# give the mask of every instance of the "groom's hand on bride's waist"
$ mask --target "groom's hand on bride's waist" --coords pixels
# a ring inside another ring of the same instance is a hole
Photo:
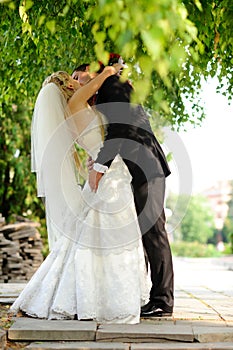
[[[97,191],[99,182],[103,175],[103,173],[99,172],[95,171],[97,170],[91,169],[93,170],[89,171],[89,180],[88,178],[89,185],[92,191],[96,192]]]

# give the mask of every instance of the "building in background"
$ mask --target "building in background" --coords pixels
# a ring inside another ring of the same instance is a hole
[[[232,196],[232,180],[222,180],[217,182],[212,186],[200,193],[208,199],[211,207],[214,213],[214,219],[215,227],[217,232],[216,241],[217,246],[220,251],[224,250],[223,238],[221,233],[224,225],[224,222],[228,213],[228,203]]]

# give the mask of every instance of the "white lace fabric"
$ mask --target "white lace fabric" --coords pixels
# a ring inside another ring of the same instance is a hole
[[[131,187],[131,177],[122,159],[118,155],[101,180],[97,193],[91,192],[87,183],[82,191],[73,180],[72,184],[66,183],[66,171],[71,169],[66,161],[62,163],[64,167],[61,178],[63,195],[62,208],[54,208],[54,200],[50,203],[51,196],[46,197],[47,220],[47,224],[54,238],[51,251],[22,292],[13,304],[10,311],[16,314],[19,309],[31,316],[49,319],[72,319],[77,315],[78,319],[93,319],[99,322],[114,323],[138,323],[140,319],[140,308],[148,299],[148,293],[150,285],[146,270],[140,231],[138,224]],[[93,120],[84,131],[75,140],[95,159],[102,144],[101,132],[98,119],[93,116]],[[55,222],[58,214],[60,222]]]
[[[146,274],[142,263],[143,259],[141,247],[128,251],[124,251],[120,254],[97,255],[90,249],[78,249],[74,243],[64,237],[57,242],[53,250],[42,264],[23,291],[11,307],[11,312],[16,312],[20,309],[34,317],[50,319],[73,319],[75,315],[78,315],[78,319],[93,319],[100,322],[121,323],[139,323],[140,306],[145,303],[148,297],[148,289],[145,283],[145,278]]]

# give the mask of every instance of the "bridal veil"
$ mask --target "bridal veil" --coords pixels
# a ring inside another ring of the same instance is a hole
[[[71,122],[67,123],[65,119],[68,115],[67,103],[63,95],[57,86],[53,83],[49,83],[41,89],[37,98],[34,110],[31,133],[31,145],[32,171],[36,173],[37,183],[37,195],[44,198],[45,204],[49,246],[50,251],[55,243],[63,234],[74,240],[76,220],[80,220],[77,216],[81,211],[80,190],[77,179],[77,173],[73,156],[74,148],[74,128],[71,133]]]

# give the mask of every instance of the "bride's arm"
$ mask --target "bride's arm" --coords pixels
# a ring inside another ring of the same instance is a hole
[[[105,67],[103,71],[100,74],[85,85],[78,89],[70,99],[68,103],[71,112],[74,113],[85,107],[86,103],[90,97],[94,95],[99,89],[105,80],[112,75],[116,74],[120,69],[122,65],[118,64],[117,65]]]

